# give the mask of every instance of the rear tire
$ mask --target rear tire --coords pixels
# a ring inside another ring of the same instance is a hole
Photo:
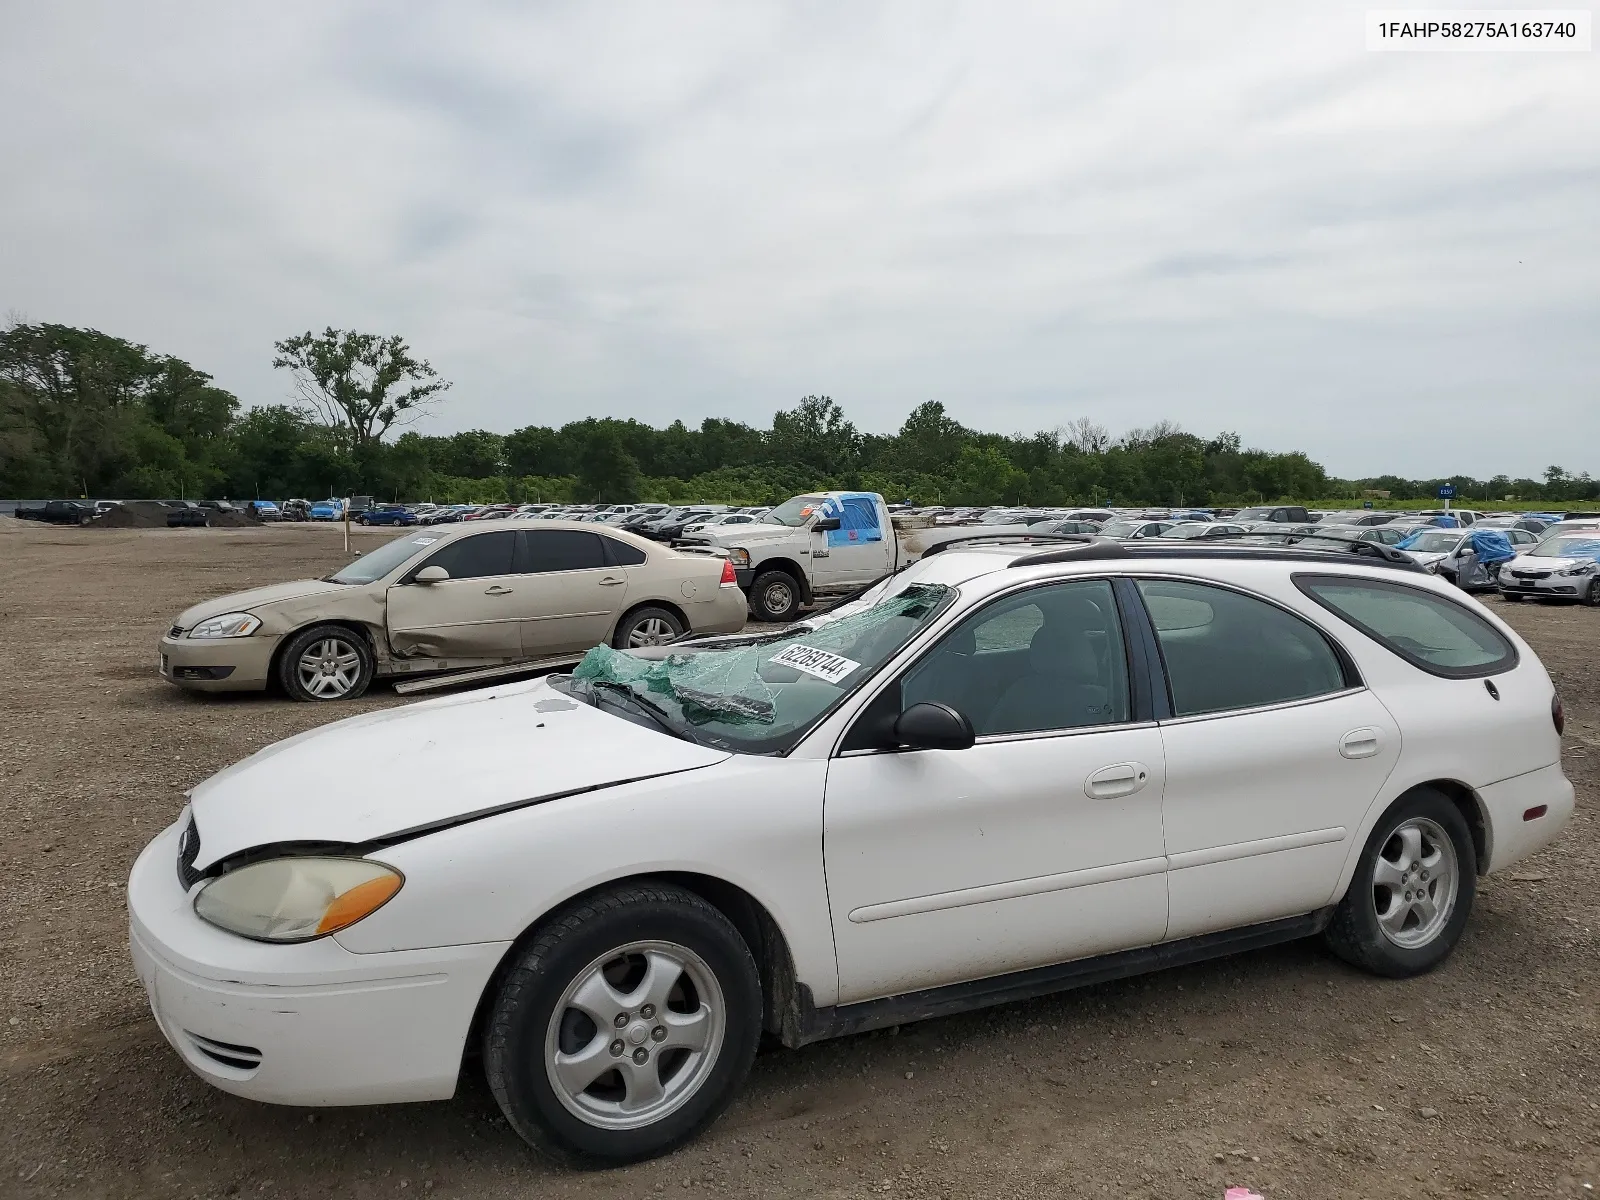
[[[624,650],[669,644],[683,636],[685,629],[683,622],[671,612],[658,606],[645,606],[628,613],[618,624],[612,639],[613,648]]]
[[[752,613],[758,620],[777,623],[787,623],[794,619],[801,607],[801,590],[797,580],[784,570],[770,570],[757,575],[748,594],[748,602]]]
[[[756,964],[747,945],[725,916],[699,896],[669,884],[638,881],[580,900],[549,919],[530,943],[514,953],[489,1009],[482,1048],[487,1082],[509,1123],[536,1151],[553,1158],[613,1165],[655,1157],[684,1144],[716,1120],[739,1091],[754,1057],[762,1025],[762,993]]]
[[[292,636],[278,655],[278,679],[285,692],[293,699],[304,702],[321,702],[356,699],[366,691],[374,675],[375,663],[372,650],[363,636],[343,626],[319,624]]]
[[[1323,936],[1331,951],[1351,964],[1383,977],[1403,978],[1431,971],[1451,954],[1469,918],[1475,894],[1477,859],[1471,833],[1459,809],[1446,796],[1430,788],[1418,788],[1398,801],[1381,818],[1367,841],[1349,888]]]

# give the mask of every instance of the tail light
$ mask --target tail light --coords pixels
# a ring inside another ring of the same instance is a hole
[[[1558,692],[1552,697],[1551,712],[1553,724],[1558,736],[1564,735],[1565,721],[1564,706]]]
[[[722,573],[720,583],[721,586],[737,586],[737,579],[734,567],[730,559],[723,559]]]

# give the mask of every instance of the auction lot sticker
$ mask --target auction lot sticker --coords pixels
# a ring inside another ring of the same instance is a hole
[[[786,665],[835,685],[860,666],[859,662],[819,649],[796,643],[786,648],[771,659],[772,663]]]
[[[1593,16],[1589,10],[1524,9],[1498,10],[1405,9],[1401,10],[1367,10],[1365,24],[1368,51],[1411,52],[1590,52]]]

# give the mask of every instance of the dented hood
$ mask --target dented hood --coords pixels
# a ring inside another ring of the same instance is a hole
[[[561,695],[544,678],[494,687],[342,720],[272,745],[201,783],[189,795],[201,846],[194,866],[203,870],[218,860],[251,848],[287,842],[328,842],[353,845],[405,834],[556,796],[709,766],[731,757],[727,752],[703,747],[639,725]]]
[[[301,580],[266,586],[232,594],[197,604],[183,611],[175,623],[188,630],[203,619],[230,613],[254,611],[273,604],[327,593],[351,590],[351,585],[337,584],[322,580]]]

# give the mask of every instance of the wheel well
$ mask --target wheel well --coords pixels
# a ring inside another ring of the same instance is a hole
[[[632,615],[641,609],[652,607],[663,609],[674,615],[682,624],[686,633],[691,632],[693,627],[681,607],[670,601],[662,599],[642,601],[625,610],[612,629],[613,636]]]
[[[1408,790],[1407,794],[1423,788],[1435,790],[1443,794],[1457,807],[1471,832],[1477,861],[1477,873],[1481,875],[1485,873],[1490,853],[1488,825],[1481,805],[1474,791],[1466,785],[1456,780],[1442,779],[1426,782]]]
[[[757,965],[763,996],[763,1030],[779,1036],[798,1022],[798,990],[791,952],[779,926],[762,904],[742,888],[719,878],[698,873],[667,871],[618,878],[571,896],[532,922],[507,950],[480,996],[464,1047],[464,1056],[478,1051],[483,1025],[505,973],[523,946],[538,934],[552,914],[597,893],[631,883],[654,882],[671,883],[700,897],[727,917],[745,941]]]
[[[283,655],[289,643],[296,637],[307,629],[329,626],[342,628],[361,636],[367,644],[374,657],[375,663],[379,656],[374,637],[370,629],[357,621],[331,619],[309,622],[284,634],[274,651],[268,667],[269,683],[276,684]]]
[[[806,574],[799,564],[789,558],[776,558],[764,561],[752,568],[754,577],[752,583],[767,571],[778,570],[791,576],[800,590],[802,602],[808,603],[812,600],[811,591]]]

